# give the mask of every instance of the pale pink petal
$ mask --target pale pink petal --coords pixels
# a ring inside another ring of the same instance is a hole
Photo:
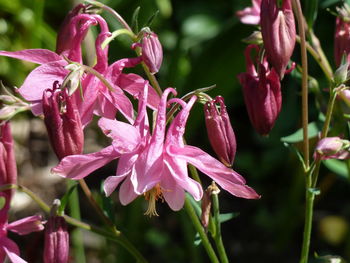
[[[168,177],[163,177],[162,182],[165,182],[169,176],[170,177],[172,177],[171,180],[174,180],[176,183],[193,196],[196,201],[202,200],[201,199],[203,195],[203,190],[201,185],[196,181],[192,179],[188,176],[187,165],[186,161],[178,158],[166,158],[165,162],[164,160],[166,166],[168,170]]]
[[[121,74],[119,78],[118,77],[117,85],[130,94],[139,99],[140,99],[140,94],[142,94],[143,93],[145,80],[141,77],[135,74],[131,73],[129,74]],[[153,87],[149,85],[148,86],[147,106],[154,110],[156,110],[158,106],[160,101],[160,97]]]
[[[216,159],[211,156],[197,147],[189,146],[182,147],[172,146],[168,146],[168,153],[172,156],[176,158],[180,158],[197,167],[200,171],[204,173],[210,177],[215,181],[224,189],[236,196],[249,199],[255,199],[260,197],[253,189],[245,185],[245,181],[243,177],[231,169],[228,168]]]
[[[171,174],[167,174],[167,172],[163,173],[163,178],[160,184],[162,191],[163,196],[165,200],[168,204],[171,209],[175,211],[179,210],[183,207],[185,198],[185,192],[183,188],[178,186],[177,181],[176,181],[172,178]]]
[[[21,219],[13,222],[7,225],[6,229],[12,232],[14,232],[20,235],[24,235],[28,234],[32,232],[42,231],[44,228],[43,222],[42,221],[42,217],[38,215],[34,215],[36,216],[32,216]]]
[[[40,101],[36,101],[34,102],[32,101],[31,105],[31,109],[32,113],[36,116],[43,114],[42,103],[41,99]]]
[[[127,178],[122,184],[119,191],[119,199],[122,205],[126,205],[133,201],[134,199],[138,197],[138,195],[139,194],[135,193],[134,187],[129,178]]]
[[[135,150],[139,144],[141,140],[139,133],[137,129],[131,125],[127,123],[115,120],[105,118],[101,118],[98,123],[99,127],[101,128],[105,135],[113,139],[113,146],[116,147],[116,150],[125,153],[129,153]]]
[[[20,89],[18,91],[26,100],[31,101],[38,101],[42,99],[43,93],[46,89],[50,89],[53,87],[53,83],[56,81],[62,82],[62,81],[69,72],[69,71],[64,68],[65,63],[63,60],[59,62],[53,62],[41,65],[35,69],[28,75]]]
[[[9,239],[5,237],[4,237],[0,239],[0,245],[5,252],[8,257],[12,263],[25,263],[28,262],[24,260],[20,257],[19,256],[19,249],[16,243]]]
[[[104,186],[103,186],[106,196],[110,196],[111,194],[125,178],[127,176],[109,176],[104,182]]]
[[[64,158],[61,161],[57,166],[51,169],[51,172],[60,176],[72,179],[77,180],[81,179],[87,176],[92,172],[108,163],[117,158],[121,155],[115,151],[113,146],[109,146],[99,151],[94,153],[82,155],[71,155]]]
[[[5,51],[0,51],[0,56],[5,56],[31,62],[38,64],[43,64],[56,61],[62,60],[63,58],[57,54],[49,50],[43,49],[29,49],[25,50],[22,50],[13,52]]]

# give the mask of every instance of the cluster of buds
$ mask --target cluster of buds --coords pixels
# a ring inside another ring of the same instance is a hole
[[[245,53],[246,63],[246,72],[238,75],[238,79],[243,87],[244,98],[250,120],[257,132],[263,135],[267,135],[272,128],[281,110],[282,101],[281,88],[281,81],[286,73],[290,72],[294,67],[287,71],[286,69],[294,49],[296,38],[295,22],[293,13],[291,0],[283,0],[280,8],[276,0],[265,0],[260,2],[259,11],[254,13],[260,13],[260,18],[259,23],[261,27],[261,34],[263,42],[263,48],[256,45],[249,45],[246,49]],[[256,67],[251,59],[251,49],[256,49],[260,56],[256,61]],[[253,2],[255,7],[258,2]]]

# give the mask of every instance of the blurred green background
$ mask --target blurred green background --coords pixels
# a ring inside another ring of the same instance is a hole
[[[223,238],[231,262],[297,262],[300,254],[304,215],[304,180],[300,164],[294,152],[283,145],[280,138],[291,134],[301,127],[300,112],[300,80],[287,76],[283,81],[283,109],[269,137],[260,137],[251,127],[244,104],[241,89],[236,76],[245,70],[243,51],[246,45],[241,40],[249,35],[256,28],[241,24],[235,16],[235,12],[251,4],[249,0],[200,0],[196,1],[176,0],[116,0],[103,2],[116,10],[130,23],[134,9],[140,6],[139,21],[140,27],[159,9],[159,13],[151,27],[159,36],[164,48],[164,60],[162,68],[157,76],[162,87],[176,87],[180,96],[194,89],[216,84],[217,88],[210,92],[210,96],[223,95],[237,136],[238,147],[234,169],[245,177],[249,185],[262,195],[261,200],[245,200],[234,197],[223,191],[220,194],[221,212],[239,212],[238,216],[223,224]],[[165,203],[157,202],[159,217],[149,218],[143,215],[147,204],[142,197],[125,208],[118,203],[117,195],[112,195],[112,210],[118,226],[142,252],[150,262],[209,262],[202,245],[195,246],[196,234],[185,212],[174,213]],[[56,1],[32,0],[0,0],[0,50],[14,51],[31,48],[45,48],[55,51],[56,33],[64,17],[76,2],[65,0]],[[323,166],[321,171],[320,182],[321,195],[317,197],[314,215],[314,224],[310,251],[319,255],[338,255],[350,262],[350,234],[349,230],[350,208],[350,179],[346,172],[332,171]],[[16,126],[20,130],[28,127],[26,136],[18,136],[18,148],[21,153],[19,163],[20,182],[39,192],[49,203],[56,194],[63,194],[65,182],[59,181],[49,185],[38,177],[38,170],[48,172],[49,167],[55,164],[55,158],[48,146],[42,124],[28,113],[15,117]],[[133,258],[122,248],[97,237],[85,234],[87,262],[134,262]],[[333,66],[333,52],[334,16],[324,8],[333,9],[342,2],[334,0],[319,1],[318,17],[314,27],[328,58]],[[198,104],[193,108],[185,138],[189,144],[199,146],[214,155],[208,143],[204,122],[203,107]],[[0,77],[7,86],[20,86],[26,76],[36,65],[0,57]],[[41,262],[42,237],[39,233],[18,239],[23,257],[32,262]],[[121,38],[112,42],[110,46],[110,62],[128,56],[134,56],[128,39]],[[98,193],[100,189],[101,180],[112,174],[116,164],[112,164],[87,177],[88,184]],[[91,128],[86,133],[90,149],[97,150],[100,144],[106,144],[105,139],[97,129]],[[321,92],[328,87],[318,66],[310,59],[310,73],[318,82]],[[83,220],[95,223],[99,222],[86,201],[81,195]],[[310,102],[310,121],[318,121],[315,98],[311,93]],[[110,24],[110,29],[115,30],[120,26],[106,14],[102,14]],[[299,62],[299,45],[296,45],[293,60]],[[211,184],[208,179],[201,175],[206,185]],[[29,172],[34,180],[25,179]],[[35,180],[40,181],[31,187]],[[24,213],[19,211],[13,215]],[[139,67],[138,73],[143,74]]]

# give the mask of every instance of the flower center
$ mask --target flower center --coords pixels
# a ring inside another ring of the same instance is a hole
[[[145,198],[148,202],[148,206],[147,210],[144,214],[144,215],[153,216],[160,216],[157,214],[156,207],[156,202],[158,199],[162,199],[163,202],[163,199],[162,190],[159,184],[156,184],[153,188],[145,193],[144,194]]]

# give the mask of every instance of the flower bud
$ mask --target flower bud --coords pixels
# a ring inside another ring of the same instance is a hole
[[[330,159],[346,159],[350,158],[350,153],[348,149],[350,145],[350,141],[344,140],[338,137],[326,137],[318,142],[316,147],[315,149],[314,158],[323,160]]]
[[[250,120],[256,131],[262,135],[267,135],[273,127],[276,120],[281,110],[282,102],[281,87],[279,78],[274,68],[270,69],[265,57],[259,64],[259,71],[258,74],[250,57],[250,51],[253,49],[259,50],[259,47],[255,45],[250,45],[245,49],[246,64],[247,72],[239,74],[238,78],[243,88],[243,93],[245,102]]]
[[[73,97],[68,95],[67,89],[60,90],[57,83],[55,81],[53,89],[46,90],[43,94],[43,107],[44,119],[50,141],[54,151],[60,160],[66,156],[76,154],[81,154],[83,149],[84,135],[79,113]]]
[[[242,10],[236,12],[236,16],[240,18],[241,23],[245,24],[258,25],[260,21],[260,11],[261,1],[263,0],[252,0],[252,7],[247,7]]]
[[[157,35],[153,32],[149,33],[145,32],[143,37],[142,40],[142,46],[141,44],[142,52],[142,56],[141,56],[143,61],[147,66],[152,74],[154,74],[158,72],[161,66],[163,58],[163,52],[162,47]]]
[[[287,66],[294,49],[296,38],[295,22],[293,13],[291,0],[283,0],[282,7],[278,8],[276,0],[264,0],[261,5],[260,22],[262,35],[267,56],[267,58],[278,74],[281,79],[283,78]]]
[[[212,147],[222,163],[229,167],[232,166],[235,157],[236,149],[236,141],[234,132],[230,122],[230,119],[227,112],[223,97],[217,96],[214,100],[207,102],[204,107],[205,117],[205,121],[208,135],[210,143]],[[220,104],[218,109],[216,103]]]
[[[336,19],[335,33],[334,40],[334,55],[336,66],[340,66],[342,59],[343,56],[345,55],[347,61],[350,62],[349,54],[350,52],[350,10],[349,5],[345,4],[342,8],[338,8],[337,10],[339,14],[339,15]]]
[[[48,220],[46,227],[45,233],[44,256],[44,263],[67,263],[69,255],[69,235],[67,230],[67,226],[64,218],[60,216],[51,216]]]

